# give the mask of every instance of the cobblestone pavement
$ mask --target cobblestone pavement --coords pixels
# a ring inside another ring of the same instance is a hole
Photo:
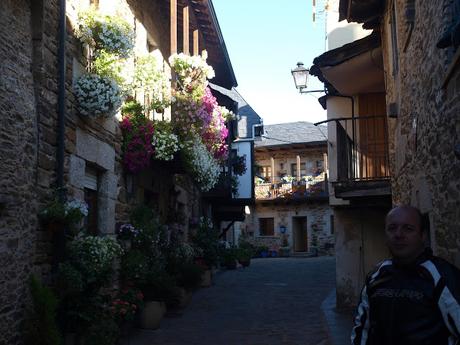
[[[321,304],[335,286],[335,259],[331,257],[321,257],[317,258],[281,258],[253,259],[249,268],[216,273],[213,286],[196,291],[189,306],[184,310],[182,315],[177,317],[169,317],[162,320],[160,329],[154,331],[138,330],[123,345],[283,345],[329,345],[327,330],[321,308]]]

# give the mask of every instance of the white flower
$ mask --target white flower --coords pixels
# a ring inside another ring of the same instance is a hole
[[[135,33],[130,24],[121,18],[114,16],[103,15],[93,10],[91,10],[86,12],[80,13],[75,34],[81,41],[90,45],[91,47],[115,54],[122,58],[127,58],[131,55],[134,45]]]
[[[185,147],[186,153],[189,160],[189,164],[194,175],[195,181],[199,184],[202,191],[208,191],[214,187],[218,181],[221,170],[219,163],[206,148],[206,147],[199,138],[194,138],[193,142],[189,145]]]
[[[155,152],[154,154],[155,158],[168,161],[174,159],[174,155],[180,148],[179,139],[176,134],[170,133],[164,133],[157,131],[154,135],[152,140],[152,144],[155,148]]]
[[[115,115],[122,103],[121,90],[113,80],[93,74],[86,74],[79,78],[74,87],[74,91],[78,104],[78,108],[81,115],[88,116],[97,116],[102,115],[111,116]]]
[[[76,199],[72,199],[74,200],[67,201],[64,206],[66,215],[71,211],[75,209],[78,209],[82,215],[86,217],[88,214],[88,205],[84,201]]]

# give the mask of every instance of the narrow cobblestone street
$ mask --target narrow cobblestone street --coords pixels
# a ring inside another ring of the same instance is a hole
[[[334,287],[335,271],[335,260],[332,256],[318,258],[287,258],[253,259],[250,268],[220,272],[215,277],[213,286],[195,292],[192,300],[181,316],[163,318],[160,329],[153,331],[139,330],[122,345],[264,345],[270,344],[301,345],[325,345],[329,343],[325,322],[321,309],[321,304]]]

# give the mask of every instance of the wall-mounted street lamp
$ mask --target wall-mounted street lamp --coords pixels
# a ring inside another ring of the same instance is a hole
[[[326,92],[323,90],[306,90],[309,73],[309,69],[305,68],[303,63],[301,62],[297,62],[297,67],[291,70],[291,73],[294,79],[295,85],[301,94],[305,93],[322,92]]]

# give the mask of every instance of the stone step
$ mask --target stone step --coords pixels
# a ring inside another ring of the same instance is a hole
[[[290,255],[290,257],[316,257],[317,255],[317,253],[315,252],[291,252]]]

